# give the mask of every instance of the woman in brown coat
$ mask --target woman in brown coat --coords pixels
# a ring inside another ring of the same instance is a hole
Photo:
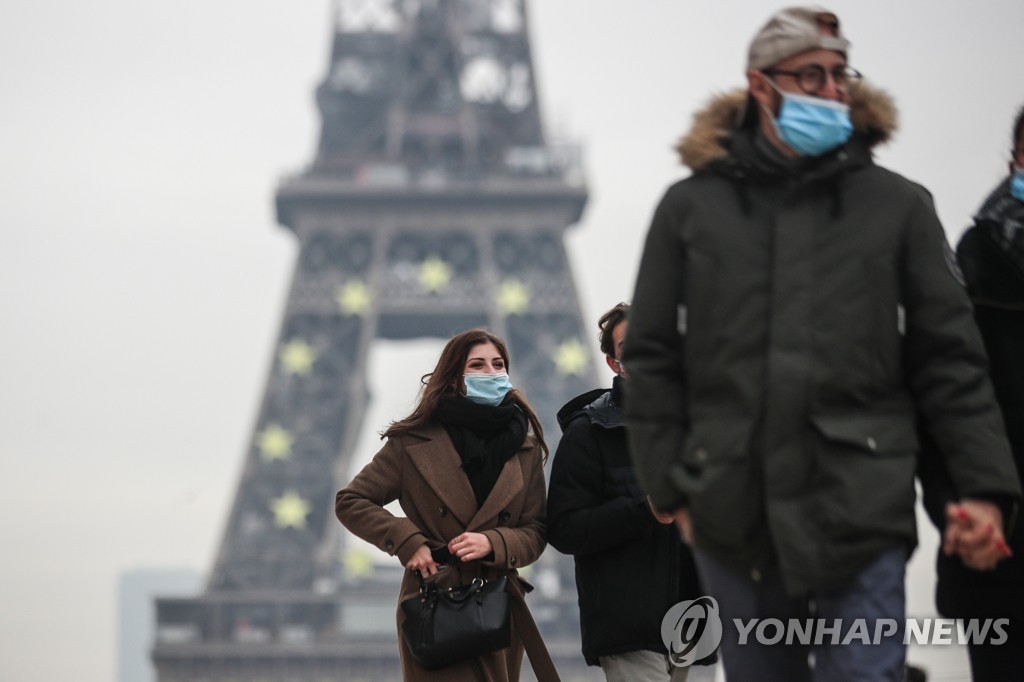
[[[518,679],[522,664],[524,635],[529,642],[539,638],[522,600],[524,590],[515,570],[536,561],[545,547],[545,489],[543,467],[547,451],[540,422],[520,392],[512,388],[507,376],[508,354],[503,340],[483,330],[472,330],[453,337],[445,347],[433,372],[422,377],[423,389],[417,406],[408,417],[392,424],[383,434],[388,442],[336,498],[336,515],[349,531],[395,557],[407,568],[398,602],[419,594],[419,580],[415,571],[442,588],[469,583],[480,573],[487,581],[506,575],[513,604],[513,634],[510,648],[433,671],[426,670],[411,657],[401,635],[402,611],[397,614],[403,678],[409,680],[513,682]],[[395,517],[383,506],[397,499],[407,517]]]

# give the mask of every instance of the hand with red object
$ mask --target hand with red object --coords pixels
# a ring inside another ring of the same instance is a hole
[[[1012,556],[1012,552],[1004,537],[1002,515],[998,507],[994,503],[966,498],[957,503],[949,503],[946,507],[946,529],[943,536],[943,550],[946,555],[958,554],[965,565],[976,570],[991,570],[1003,559]]]

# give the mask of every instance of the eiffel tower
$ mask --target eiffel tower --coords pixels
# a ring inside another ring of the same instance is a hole
[[[394,616],[401,565],[372,566],[333,517],[333,494],[351,478],[354,450],[371,392],[366,373],[369,349],[375,340],[442,339],[474,326],[486,326],[509,342],[513,376],[541,417],[553,452],[559,430],[553,415],[565,400],[597,384],[593,361],[564,244],[563,230],[578,221],[587,197],[576,150],[547,145],[541,122],[525,0],[335,0],[330,68],[315,94],[323,123],[315,159],[306,170],[281,182],[276,195],[277,218],[300,240],[298,260],[264,397],[221,545],[204,592],[195,598],[157,598],[157,632],[152,654],[160,682],[399,680]],[[571,562],[549,549],[529,575],[540,587],[528,601],[563,674],[589,679],[579,652],[578,617]],[[431,368],[410,369],[410,393],[419,374]]]

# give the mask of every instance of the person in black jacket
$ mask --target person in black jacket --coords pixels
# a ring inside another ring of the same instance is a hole
[[[620,360],[630,306],[621,302],[599,318],[600,346],[615,377],[612,389],[596,389],[570,400],[557,414],[563,433],[553,461],[548,492],[548,543],[559,551],[575,557],[583,652],[588,665],[600,665],[608,681],[683,681],[690,668],[672,665],[662,640],[661,623],[668,609],[678,602],[700,596],[694,561],[668,516],[655,514],[635,477],[628,452],[623,410],[623,383],[627,376]]]
[[[991,377],[996,398],[1002,411],[1019,478],[1024,470],[1024,282],[1024,106],[1017,113],[1013,127],[1009,173],[985,199],[974,220],[959,242],[957,256],[989,359]],[[956,537],[980,524],[970,507],[955,503],[956,489],[935,457],[922,458],[922,480],[926,510],[944,535],[937,565],[936,603],[941,615],[952,618],[1008,618],[1004,632],[993,632],[985,642],[969,642],[968,648],[973,682],[991,682],[1019,679],[1024,666],[1024,644],[1021,633],[1024,626],[1024,526],[1019,519],[1004,543],[987,538],[965,556]]]

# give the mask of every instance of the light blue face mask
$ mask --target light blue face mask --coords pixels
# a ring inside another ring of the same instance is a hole
[[[851,136],[853,128],[849,115],[849,107],[842,103],[811,96],[780,92],[783,99],[778,117],[772,120],[776,131],[781,140],[794,151],[803,156],[819,156],[845,143]]]
[[[465,373],[464,378],[466,389],[466,397],[472,401],[481,404],[493,406],[498,406],[513,387],[507,373],[494,374],[486,373]]]
[[[1016,166],[1010,182],[1010,192],[1013,197],[1019,201],[1024,202],[1024,167]]]

